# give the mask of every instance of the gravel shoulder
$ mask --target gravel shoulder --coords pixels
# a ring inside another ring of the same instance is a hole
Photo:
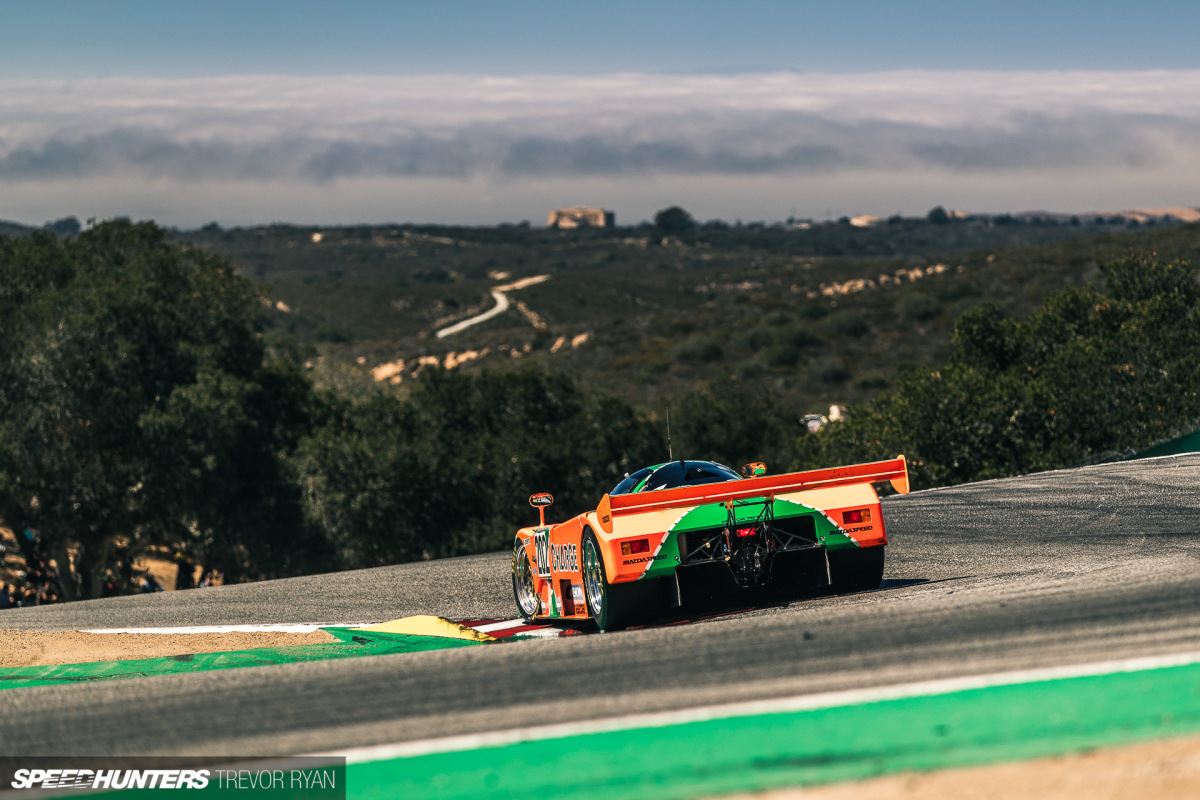
[[[305,633],[277,632],[239,632],[172,634],[88,633],[76,631],[49,632],[25,630],[0,630],[0,668],[65,664],[165,657],[189,654],[237,651],[255,648],[327,643],[337,641],[334,637],[321,630]]]

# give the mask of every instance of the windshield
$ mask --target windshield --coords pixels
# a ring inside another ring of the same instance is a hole
[[[742,477],[729,468],[714,462],[702,461],[674,461],[640,470],[628,476],[608,494],[612,495],[659,490],[737,480]]]
[[[618,485],[609,492],[610,496],[628,493],[636,487],[648,476],[662,465],[656,465],[652,467],[644,468],[626,476]]]

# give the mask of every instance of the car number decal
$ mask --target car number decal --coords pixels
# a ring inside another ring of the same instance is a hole
[[[536,559],[537,573],[539,577],[550,577],[551,573],[549,537],[549,528],[534,529],[535,555]]]

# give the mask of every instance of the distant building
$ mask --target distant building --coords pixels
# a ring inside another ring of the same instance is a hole
[[[589,227],[604,228],[615,226],[615,213],[600,208],[582,207],[572,207],[550,211],[548,218],[548,227],[564,229],[571,229]]]

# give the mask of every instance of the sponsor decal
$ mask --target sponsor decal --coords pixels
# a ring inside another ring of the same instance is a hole
[[[844,529],[847,533],[852,533],[872,530],[873,526],[868,525]]]
[[[578,546],[575,544],[551,545],[551,558],[554,572],[579,572],[578,559]]]
[[[601,500],[597,508],[597,516],[601,529],[607,533],[613,533],[613,527],[610,496],[606,493]]]
[[[50,789],[73,788],[106,789],[204,789],[209,785],[210,770],[169,769],[130,770],[126,769],[16,769],[11,782],[12,789]]]
[[[584,601],[584,596],[582,584],[571,584],[571,592],[573,601],[577,604],[582,604]]]
[[[630,565],[647,562],[654,560],[654,556],[652,556],[630,559],[623,560],[622,565]]]
[[[202,796],[233,791],[245,791],[252,797],[297,800],[346,800],[345,758],[283,758],[257,764],[234,764],[218,768],[191,758],[61,757],[0,757],[0,796],[42,796],[46,792],[54,792],[56,796],[78,792],[90,796],[94,792],[173,791],[202,791]]]

